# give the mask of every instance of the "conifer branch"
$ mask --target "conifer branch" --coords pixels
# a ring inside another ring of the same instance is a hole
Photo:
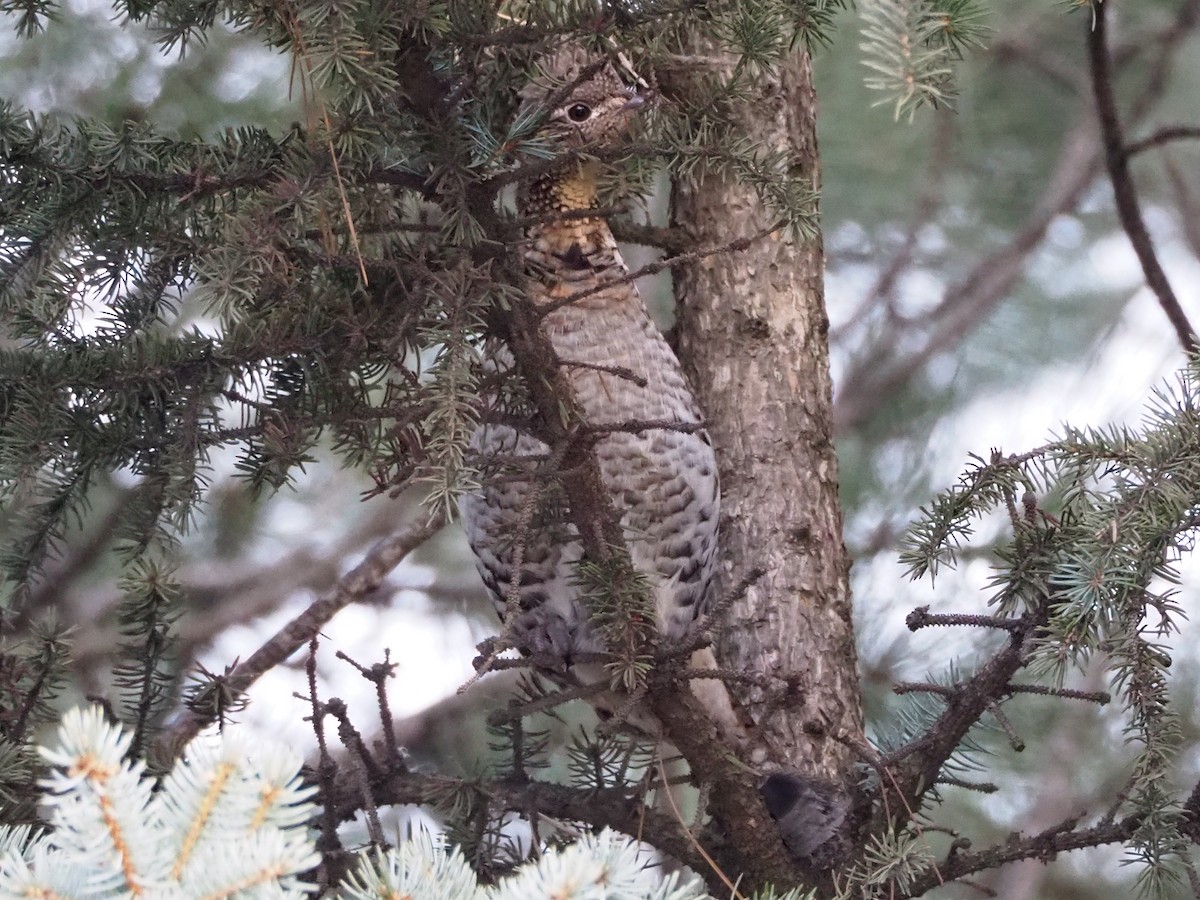
[[[284,748],[259,740],[252,749],[239,735],[191,742],[184,756],[158,784],[145,776],[145,762],[130,758],[131,735],[106,722],[99,707],[70,710],[61,722],[56,745],[40,749],[52,770],[42,799],[51,812],[50,830],[21,836],[0,828],[0,892],[6,896],[77,897],[89,895],[223,897],[254,886],[278,896],[296,896],[305,885],[299,875],[320,862],[303,826],[314,810],[298,777],[300,758]]]
[[[1130,816],[1116,822],[1104,823],[1077,830],[1078,818],[1072,818],[1030,837],[1020,838],[981,851],[965,852],[956,847],[933,868],[910,879],[903,885],[895,885],[888,896],[901,900],[919,897],[938,887],[976,873],[993,869],[1008,863],[1031,859],[1045,863],[1068,851],[1124,842],[1129,840],[1141,824],[1140,817]]]
[[[1037,625],[1030,616],[1015,621],[1007,644],[963,683],[947,689],[936,689],[946,700],[946,708],[923,734],[882,758],[881,764],[892,771],[892,778],[880,788],[885,795],[896,794],[893,802],[884,802],[883,808],[892,810],[893,824],[902,825],[907,810],[919,808],[921,796],[936,782],[943,766],[955,751],[967,733],[992,706],[997,699],[1005,695],[1011,678],[1026,662],[1025,641]]]

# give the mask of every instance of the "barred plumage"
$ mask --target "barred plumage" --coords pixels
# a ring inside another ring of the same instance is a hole
[[[709,436],[697,425],[703,420],[677,359],[652,321],[603,217],[589,217],[543,222],[528,228],[525,256],[530,296],[539,304],[560,304],[545,315],[542,326],[555,350],[580,411],[589,426],[654,421],[664,426],[611,432],[596,441],[595,452],[604,485],[610,490],[634,566],[651,581],[660,632],[668,641],[682,637],[708,601],[715,563],[719,504],[717,465]],[[521,613],[511,636],[524,652],[553,654],[569,663],[574,654],[603,650],[588,622],[573,581],[581,550],[572,525],[564,519],[562,489],[546,488],[532,516],[520,568]],[[462,502],[462,518],[482,575],[502,616],[513,574],[515,537],[535,484],[505,474]],[[548,119],[568,143],[579,145],[608,140],[625,130],[629,113],[641,102],[608,66],[574,88]],[[522,213],[532,218],[549,213],[596,208],[595,163],[582,163],[543,178],[523,192]],[[482,425],[473,438],[474,449],[486,459],[545,457],[547,446],[507,425]],[[527,102],[543,101],[553,88],[547,85],[526,92]],[[582,61],[560,73],[559,85],[576,77]]]

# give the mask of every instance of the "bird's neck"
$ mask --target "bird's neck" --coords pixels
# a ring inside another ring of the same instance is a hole
[[[557,215],[595,209],[597,205],[597,180],[599,165],[594,161],[576,161],[568,164],[565,169],[552,172],[534,181],[525,192],[522,203],[522,215],[531,219],[545,218],[547,222],[535,224],[530,230],[536,230],[563,220],[553,218]]]
[[[537,303],[560,306],[545,321],[551,330],[569,329],[582,312],[623,307],[634,310],[641,305],[636,290],[623,280],[627,272],[606,219],[597,208],[597,186],[598,164],[572,162],[569,168],[560,169],[530,184],[522,195],[521,212],[527,222],[523,254],[530,279],[531,294]],[[568,301],[575,293],[580,295],[577,300]],[[604,288],[611,281],[613,288]]]

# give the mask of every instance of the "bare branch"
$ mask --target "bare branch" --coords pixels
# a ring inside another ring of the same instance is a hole
[[[911,326],[927,332],[918,349],[891,363],[874,353],[853,367],[840,382],[835,405],[835,423],[838,430],[850,429],[871,417],[933,358],[953,346],[972,330],[1004,299],[1023,274],[1027,259],[1042,244],[1054,220],[1076,208],[1103,169],[1103,159],[1090,122],[1080,122],[1063,141],[1063,149],[1037,210],[1000,250],[977,263],[964,278],[947,288],[938,306]],[[1170,66],[1200,17],[1200,0],[1186,0],[1172,21],[1159,32],[1142,40],[1136,48],[1156,47],[1144,87],[1130,105],[1127,118],[1131,124],[1142,120],[1161,96]],[[1129,48],[1117,53],[1118,63],[1129,57]],[[902,344],[893,333],[889,339],[894,346]]]
[[[1152,240],[1147,230],[1129,168],[1129,155],[1125,146],[1114,92],[1110,60],[1106,40],[1108,3],[1093,4],[1093,27],[1089,33],[1088,44],[1093,87],[1109,175],[1113,188],[1118,215],[1141,264],[1145,278],[1175,330],[1181,345],[1187,352],[1195,352],[1198,348],[1196,333],[1173,290],[1160,263]]]
[[[682,229],[639,224],[622,219],[612,219],[609,223],[615,239],[623,243],[629,243],[658,248],[672,256],[685,252],[691,241],[686,233]]]
[[[648,383],[647,379],[626,367],[599,364],[565,359],[560,357],[559,361],[562,366],[569,368],[587,369],[614,375],[622,379],[627,380],[640,387],[646,387]]]
[[[1200,127],[1182,126],[1171,126],[1158,129],[1145,138],[1125,145],[1123,155],[1127,160],[1145,151],[1162,146],[1171,142],[1181,140],[1200,139]]]
[[[574,304],[586,298],[616,286],[633,282],[645,276],[656,274],[680,265],[697,261],[712,256],[744,250],[760,240],[780,231],[785,226],[783,222],[777,221],[754,234],[714,246],[698,248],[694,250],[685,252],[645,265],[634,271],[584,290],[573,293],[554,302],[542,305],[538,309],[539,315],[544,316],[563,306]]]
[[[440,530],[446,524],[442,514],[438,512],[427,522],[413,524],[378,543],[357,566],[340,579],[332,589],[314,602],[267,641],[247,659],[236,666],[226,680],[229,691],[244,692],[261,676],[287,659],[290,655],[316,637],[322,627],[343,608],[367,596],[378,588],[387,574],[409,554]],[[209,717],[192,711],[170,729],[165,730],[159,743],[167,755],[171,755],[211,722]]]
[[[635,419],[618,422],[587,423],[581,430],[587,434],[638,433],[651,430],[663,430],[689,434],[704,430],[708,426],[703,422],[692,422],[668,419],[642,420]]]
[[[1009,631],[1013,631],[1021,627],[1019,622],[1012,619],[973,614],[930,614],[928,605],[917,608],[906,617],[906,626],[913,632],[928,627],[966,626],[995,628]]]

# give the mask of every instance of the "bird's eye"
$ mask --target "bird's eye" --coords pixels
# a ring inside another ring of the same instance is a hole
[[[578,123],[586,121],[592,115],[592,109],[588,105],[581,103],[576,103],[569,107],[567,111],[567,115],[571,121]]]

